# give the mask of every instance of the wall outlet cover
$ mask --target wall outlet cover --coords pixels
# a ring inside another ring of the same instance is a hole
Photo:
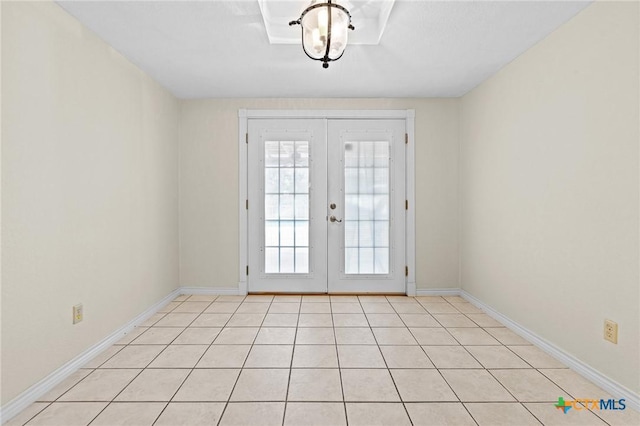
[[[82,303],[77,305],[73,306],[73,324],[77,324],[83,320],[83,307]]]
[[[604,325],[604,339],[613,343],[617,345],[618,337],[618,324],[611,320],[606,319]]]

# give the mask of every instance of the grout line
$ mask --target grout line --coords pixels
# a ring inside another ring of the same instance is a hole
[[[96,415],[88,424],[89,425],[107,409],[124,390],[125,389],[144,371],[143,367],[138,373],[109,401],[107,403],[103,409],[99,411]]]
[[[200,361],[209,348],[206,348],[202,353],[198,359],[190,369],[189,373],[185,377],[182,381],[165,406],[158,415],[154,421],[153,424],[157,422],[171,402],[182,388],[182,387],[187,381],[195,369],[196,366]],[[180,336],[212,305],[218,297],[209,302],[203,310],[196,316],[192,322],[188,325],[173,339],[171,341],[167,347],[169,347]],[[191,296],[182,302],[183,303],[189,300]],[[180,306],[179,304],[172,312]]]
[[[51,401],[46,401],[40,400],[34,401],[37,403],[48,403],[50,404],[56,402],[66,394],[68,393],[74,388],[82,382],[96,370],[97,370],[97,368],[93,368],[91,372],[86,375],[82,378],[72,385],[66,390]],[[53,391],[55,388],[51,390]]]
[[[169,345],[163,345],[166,347],[159,352],[153,358],[149,363],[147,363],[145,367],[141,368],[139,372],[118,392],[116,394],[107,404],[88,424],[93,423],[115,400],[128,386],[130,386],[133,381],[137,379],[158,356],[164,352]],[[132,344],[141,336],[147,332],[158,322],[162,319],[168,315],[168,313],[164,313],[162,317],[156,321],[142,333],[130,342],[125,345],[118,353],[119,353],[129,346],[137,346]],[[108,360],[101,364],[104,365]],[[113,356],[109,358],[109,360],[113,358]],[[137,369],[136,367],[131,369]],[[168,401],[165,407],[165,409],[167,404],[168,406]],[[184,302],[182,300],[181,304]],[[195,319],[191,322],[195,321]]]
[[[172,401],[171,404],[191,404],[195,403],[208,404],[224,404],[220,401],[202,400],[190,400],[188,401]],[[408,401],[409,404],[460,404],[460,401]],[[340,404],[342,401],[328,400],[314,400],[312,401],[291,401],[292,403],[301,404],[315,404],[319,403]],[[398,401],[351,401],[348,403],[359,404],[398,404]],[[243,400],[233,401],[233,403],[260,403],[264,402],[273,403],[284,403],[282,400],[275,399],[273,400],[258,401],[248,400]],[[122,404],[154,403],[164,403],[167,401],[147,400],[142,401],[118,401],[115,403]],[[106,403],[106,401],[65,401],[64,404],[83,404],[87,402],[102,403]],[[465,403],[482,404],[494,404],[494,401],[468,401]],[[524,403],[551,403],[557,401],[522,401]],[[496,403],[508,403],[515,404],[521,401],[499,401]]]
[[[141,369],[139,373],[132,378],[108,403],[89,423],[90,424],[107,409],[123,391],[146,370],[152,362],[159,357],[166,349],[170,345],[166,344],[164,349],[161,350],[146,366]],[[125,347],[132,346],[137,346],[133,344],[138,338],[150,330],[148,329],[151,328],[156,324],[170,313],[165,313],[161,318],[156,321],[144,332],[139,336],[138,336],[130,342],[125,345]],[[184,303],[188,298],[180,302],[180,304],[170,312],[173,312],[176,308]],[[165,410],[169,403],[168,401],[165,406],[159,415]],[[191,322],[190,324],[200,316],[198,314]],[[188,375],[182,380],[180,387],[186,379]],[[133,400],[128,402],[134,402]],[[124,350],[124,346],[122,350],[120,351]],[[110,359],[114,357],[110,357]],[[157,422],[157,417],[156,420]]]
[[[158,421],[175,397],[185,384],[205,355],[213,346],[225,329],[255,328],[255,326],[239,327],[230,327],[229,324],[242,306],[252,302],[247,302],[247,298],[243,297],[223,325],[210,328],[219,328],[219,331],[192,367],[151,367],[152,363],[156,361],[174,342],[188,330],[199,329],[192,325],[216,302],[218,298],[211,300],[203,310],[198,313],[192,312],[174,312],[177,308],[189,300],[189,298],[181,301],[170,311],[162,313],[163,315],[150,326],[139,326],[145,330],[129,342],[122,345],[111,345],[120,348],[94,368],[87,368],[90,372],[51,401],[35,401],[44,404],[43,408],[26,421],[31,421],[69,392],[78,386],[97,371],[118,370],[141,370],[109,401],[64,401],[65,403],[102,402],[107,404],[90,420],[89,424],[93,422],[114,403],[164,403],[164,406],[155,419],[154,424]],[[543,401],[529,401],[519,400],[493,373],[502,370],[520,370],[529,371],[534,370],[546,380],[552,383],[569,396],[573,395],[566,391],[551,378],[546,375],[543,370],[555,369],[564,370],[569,367],[553,368],[535,367],[533,363],[529,362],[513,350],[506,344],[489,333],[487,329],[502,328],[507,327],[484,327],[468,316],[476,313],[465,313],[458,310],[452,303],[445,299],[442,299],[459,312],[457,313],[445,313],[441,315],[461,315],[474,323],[474,327],[449,327],[473,330],[479,329],[495,338],[497,344],[483,345],[464,345],[449,332],[449,328],[443,326],[441,322],[423,305],[414,298],[424,312],[412,314],[419,315],[430,315],[441,327],[412,327],[416,329],[444,329],[459,344],[453,346],[461,346],[467,354],[473,358],[481,367],[469,370],[483,370],[489,373],[490,377],[499,383],[515,401],[502,401],[520,405],[537,420],[543,422],[524,403],[539,403]],[[185,370],[190,370],[171,397],[167,402],[161,401],[116,401],[117,397],[123,393],[145,370],[164,370],[162,369]],[[101,367],[129,346],[135,347],[144,346],[164,346],[143,368],[129,368],[125,367],[109,368]],[[527,366],[514,368],[502,367],[491,368],[487,367],[469,350],[471,346],[491,347],[506,348],[509,354],[514,355]],[[497,401],[461,401],[455,391],[447,381],[441,371],[450,369],[463,370],[459,367],[445,368],[438,368],[426,351],[424,347],[430,345],[421,345],[397,309],[398,303],[394,304],[390,299],[384,298],[391,307],[396,316],[399,317],[404,327],[397,327],[407,330],[451,390],[458,400],[457,402],[446,402],[453,404],[461,404],[465,409],[474,422],[478,423],[469,410],[466,404],[475,403],[484,403],[489,404]],[[380,368],[385,370],[389,374],[410,422],[414,424],[407,409],[407,403],[412,401],[404,401],[389,367],[377,337],[373,332],[374,328],[389,328],[387,327],[372,327],[366,312],[364,311],[363,302],[360,298],[356,297],[357,303],[362,312],[354,315],[363,314],[368,325],[356,328],[366,328],[373,336],[374,340],[385,366]],[[225,402],[217,402],[224,404],[218,423],[220,423],[229,405],[231,396],[234,392],[242,372],[252,368],[245,366],[256,344],[257,339],[265,325],[266,319],[275,300],[275,295],[270,301],[255,335],[230,393]],[[169,328],[182,328],[182,331],[172,338],[168,344],[163,343],[153,344],[135,344],[136,340],[154,328],[158,329]],[[294,358],[296,350],[297,336],[300,329],[300,319],[303,302],[302,296],[298,302],[297,317],[290,361],[288,368],[289,373],[284,401],[284,410],[282,416],[282,423],[284,426],[289,398],[289,391]],[[333,310],[335,304],[330,297],[328,303],[331,320],[331,329],[333,333],[333,342],[337,359],[345,420],[348,424],[347,402],[345,397],[342,374],[342,367],[340,363],[336,330],[343,327],[336,327]],[[190,314],[198,314],[185,326],[157,326],[156,324],[171,313]],[[337,401],[300,401],[312,403],[328,403]],[[349,401],[354,404],[367,403],[372,403],[372,401]],[[194,402],[209,403],[213,401],[179,401],[178,403]],[[375,404],[398,403],[393,401],[379,401]],[[589,410],[594,415],[605,423],[610,424],[603,418]],[[254,403],[258,401],[234,401],[234,403]],[[415,401],[425,403],[446,403],[436,401]],[[193,345],[206,346],[196,343],[188,343],[183,346]],[[274,402],[281,403],[282,399],[272,401],[259,401],[260,402]],[[228,345],[247,345],[239,343],[232,343]],[[221,368],[227,369],[227,367],[212,367],[212,369]],[[315,367],[316,370],[326,368],[320,367]],[[271,367],[254,367],[258,368],[273,368]],[[283,328],[279,325],[273,328]],[[529,346],[533,346],[525,339]],[[400,344],[390,346],[404,346]],[[276,369],[283,369],[287,367],[280,367]],[[284,326],[284,328],[292,328],[289,326]],[[327,370],[334,367],[326,367]],[[362,367],[366,369],[371,367]]]
[[[528,412],[538,421],[543,425],[544,425],[544,422],[539,418],[530,410],[529,409],[524,403],[520,402],[520,405]]]
[[[32,420],[40,414],[46,409],[54,403],[52,402],[41,402],[37,401],[34,403],[42,403],[46,404],[42,409],[38,410],[36,414],[35,414],[29,418],[28,418],[26,422],[22,423],[22,425],[26,425]]]
[[[330,296],[329,301],[330,309],[331,313],[332,327],[334,339],[335,349],[339,376],[343,407],[344,415],[346,426],[348,426],[349,422],[347,412],[346,401],[344,391],[343,381],[342,376],[342,369],[340,363],[338,348],[338,344],[337,340],[335,323],[333,315],[333,303]],[[362,309],[361,305],[359,303],[361,309]],[[358,304],[359,300],[358,298]]]
[[[473,416],[466,406],[462,401],[456,392],[446,379],[440,370],[433,361],[426,351],[423,346],[429,346],[427,345],[420,345],[418,341],[419,346],[423,352],[427,357],[434,367],[442,379],[447,385],[458,400],[458,403],[460,403],[473,421],[478,425],[480,425]],[[444,327],[436,317],[423,306],[421,305],[427,312],[453,339],[457,341],[453,335]],[[407,328],[414,338],[415,340],[415,337],[408,326]],[[455,306],[451,305],[446,299],[442,299],[447,303],[455,308]],[[459,343],[458,340],[459,345],[465,347]]]
[[[244,360],[237,377],[231,390],[228,397],[224,407],[220,414],[220,417],[217,424],[220,425],[220,424],[228,406],[231,398],[248,359],[255,344],[255,342],[265,320],[268,312],[276,296],[272,296],[269,306],[259,326],[255,336],[251,344],[248,352]],[[235,314],[239,308],[246,300],[248,296],[245,296],[225,325],[220,332],[216,337],[210,346],[218,339],[223,330],[227,327],[228,323]],[[283,416],[284,419],[284,413]]]
[[[289,395],[289,391],[293,361],[295,355],[298,330],[299,320],[300,322],[300,317],[302,302],[302,296],[298,306],[298,311],[293,343],[290,363],[289,370],[289,374],[287,384],[287,390],[286,388],[284,407],[282,421],[282,425],[284,426],[285,421],[286,417],[287,408]]]
[[[409,413],[404,400],[399,390],[395,380],[389,368],[386,360],[375,335],[372,330],[375,340],[378,345],[379,352],[380,352],[386,367],[387,367],[387,371],[397,392],[403,407],[408,418],[412,426],[413,426],[414,422]],[[394,305],[389,303],[391,307],[396,314],[400,319],[400,321],[404,324],[406,329],[417,344],[418,342],[410,331],[406,324],[402,318],[398,313]],[[389,301],[388,296],[386,301],[390,302]]]

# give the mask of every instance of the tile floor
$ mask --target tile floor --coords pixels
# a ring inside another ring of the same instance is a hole
[[[640,414],[630,409],[620,412],[574,412],[566,415],[552,405],[560,397],[573,398],[608,397],[603,391],[506,328],[460,297],[348,296],[193,296],[180,296],[143,324],[90,362],[12,420],[7,425],[174,425],[489,425],[640,424]]]

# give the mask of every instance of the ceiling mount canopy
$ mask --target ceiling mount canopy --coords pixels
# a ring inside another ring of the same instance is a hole
[[[298,20],[292,21],[288,25],[301,25],[302,31],[302,44],[304,52],[309,58],[323,62],[323,68],[328,68],[329,62],[338,60],[343,55],[348,39],[348,30],[355,30],[351,22],[351,15],[346,8],[329,0],[320,3],[321,0],[313,0],[309,6],[302,13]]]

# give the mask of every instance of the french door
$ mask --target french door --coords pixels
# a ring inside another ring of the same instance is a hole
[[[405,119],[368,120],[320,119],[248,119],[248,292],[341,293],[366,292],[405,293]]]

